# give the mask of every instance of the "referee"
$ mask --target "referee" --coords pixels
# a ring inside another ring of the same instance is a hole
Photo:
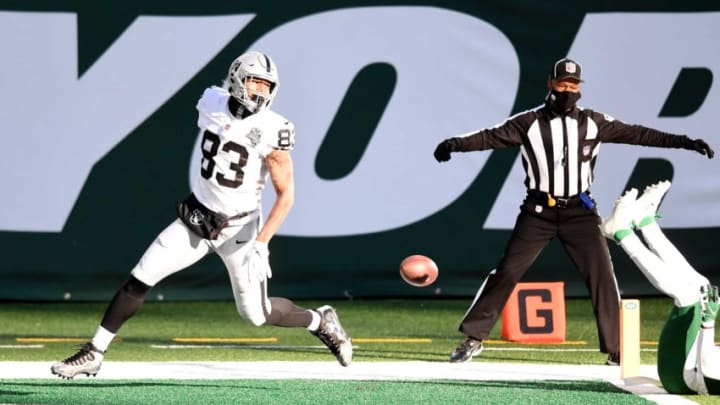
[[[512,234],[497,268],[491,271],[480,287],[458,329],[467,337],[451,354],[450,362],[466,362],[483,350],[482,340],[487,338],[510,294],[544,247],[556,236],[582,276],[590,293],[599,336],[600,351],[608,354],[606,365],[619,365],[619,293],[606,241],[598,227],[601,221],[590,191],[600,143],[617,143],[693,150],[711,158],[715,154],[705,141],[620,122],[603,113],[576,106],[581,94],[581,66],[573,60],[565,58],[554,62],[547,83],[549,92],[543,105],[514,115],[498,126],[443,140],[433,154],[439,162],[449,161],[452,152],[462,152],[519,147],[522,155],[527,194],[522,204]]]

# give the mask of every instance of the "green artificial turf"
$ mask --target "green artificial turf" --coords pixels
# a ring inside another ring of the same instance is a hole
[[[349,381],[315,380],[131,380],[75,380],[70,382],[39,380],[0,380],[0,401],[14,403],[91,405],[98,404],[356,404],[480,404],[548,404],[651,404],[647,400],[620,390],[608,383],[592,381]]]
[[[123,381],[81,378],[70,382],[58,380],[0,380],[0,403],[241,403],[246,400],[255,403],[330,403],[517,403],[528,404],[561,403],[642,403],[642,398],[625,393],[603,382],[567,381],[520,382],[468,381],[402,382],[268,380],[209,381],[143,380]],[[107,361],[334,361],[332,356],[305,330],[251,326],[237,316],[232,302],[148,302],[123,328],[106,356]],[[462,338],[456,327],[471,301],[467,299],[394,299],[388,300],[300,301],[299,305],[311,308],[326,304],[336,307],[344,326],[355,340],[354,362],[410,361],[414,360],[446,362],[450,353]],[[71,355],[80,343],[91,338],[105,310],[106,303],[66,302],[21,303],[1,302],[0,310],[0,361],[56,361]],[[500,341],[500,321],[489,337],[500,342],[486,344],[486,350],[472,361],[548,363],[557,364],[603,364],[606,356],[598,352],[597,333],[590,303],[588,299],[567,299],[566,303],[567,341],[585,344],[531,345]],[[673,302],[667,298],[641,298],[641,316],[642,364],[656,364],[655,344]],[[173,338],[277,338],[275,342],[252,343],[205,343],[206,348],[178,350],[153,348],[177,343]],[[75,338],[79,342],[25,343],[27,338]],[[369,338],[409,338],[414,342],[359,342]],[[685,396],[703,405],[720,403],[715,397]],[[164,401],[171,395],[179,395],[172,401]],[[503,348],[535,350],[507,351]],[[39,348],[12,348],[26,345]],[[150,398],[145,402],[138,402],[138,398]]]
[[[227,361],[278,360],[297,361],[332,360],[332,356],[320,346],[320,341],[301,328],[254,327],[238,317],[232,302],[148,302],[121,330],[105,358],[111,361],[223,360]],[[337,310],[344,327],[355,340],[354,361],[447,361],[449,354],[464,337],[456,330],[470,300],[398,300],[359,300],[330,302]],[[106,303],[6,303],[0,303],[0,346],[0,361],[49,361],[68,357],[81,342],[41,342],[42,349],[6,348],[14,345],[33,344],[32,338],[72,338],[90,340],[105,310]],[[487,343],[485,352],[473,361],[523,361],[565,364],[602,364],[606,356],[598,352],[597,333],[590,303],[585,299],[568,299],[566,303],[567,325],[566,340],[575,344],[542,345]],[[656,342],[672,302],[664,298],[642,299],[641,310],[642,318],[641,341]],[[174,342],[174,338],[204,338],[277,338],[274,342],[202,343],[212,347],[187,350],[160,349],[151,347],[173,344],[192,344]],[[655,364],[655,345],[643,343],[642,363]],[[362,341],[381,338],[403,338],[419,340],[408,342]],[[504,351],[505,348],[566,349],[557,351]],[[500,341],[501,326],[499,321],[489,338]],[[297,304],[312,308],[328,303],[303,301]]]

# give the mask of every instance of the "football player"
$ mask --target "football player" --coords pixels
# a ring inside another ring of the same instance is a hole
[[[190,195],[177,205],[177,219],[161,232],[151,244],[111,301],[92,340],[81,347],[78,352],[51,367],[52,374],[71,379],[77,374],[96,375],[109,345],[120,328],[141,306],[149,289],[168,276],[190,266],[212,251],[220,256],[228,271],[238,314],[255,326],[266,325],[306,328],[326,345],[344,367],[352,361],[352,341],[341,325],[334,307],[324,306],[313,310],[299,307],[286,298],[267,297],[267,284],[271,274],[268,243],[280,227],[294,202],[293,166],[290,153],[294,146],[294,124],[270,109],[279,87],[277,65],[262,52],[250,51],[233,60],[223,87],[213,86],[206,89],[197,104],[200,133],[200,170],[195,174]],[[261,205],[262,190],[269,176],[277,196],[265,221],[262,216]]]
[[[717,286],[712,286],[706,277],[697,272],[664,234],[656,221],[656,210],[670,186],[670,181],[663,181],[647,187],[638,199],[638,189],[629,189],[616,201],[613,212],[602,222],[601,229],[606,238],[615,240],[637,265],[653,286],[673,299],[674,305],[659,338],[657,360],[658,375],[664,388],[671,394],[720,394],[720,353],[714,343],[715,320],[720,306]],[[644,241],[634,232],[633,228],[640,232]]]

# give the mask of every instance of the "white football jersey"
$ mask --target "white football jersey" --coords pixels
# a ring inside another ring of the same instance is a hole
[[[264,109],[243,119],[236,118],[229,112],[228,101],[230,95],[227,90],[214,86],[205,90],[197,105],[201,142],[200,172],[194,174],[195,178],[192,183],[192,191],[200,202],[213,211],[229,216],[260,209],[261,195],[269,174],[264,158],[274,150],[292,150],[294,146],[294,125],[284,117],[268,109]]]

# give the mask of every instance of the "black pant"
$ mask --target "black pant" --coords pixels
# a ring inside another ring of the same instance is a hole
[[[487,338],[514,287],[523,276],[542,250],[553,238],[558,237],[563,247],[581,274],[590,293],[599,336],[600,351],[604,353],[619,353],[619,293],[606,240],[599,230],[600,218],[595,209],[591,210],[575,205],[564,208],[551,208],[543,205],[542,202],[527,198],[521,207],[512,235],[497,269],[492,271],[478,291],[478,295],[470,307],[459,328],[465,335],[478,339]]]

